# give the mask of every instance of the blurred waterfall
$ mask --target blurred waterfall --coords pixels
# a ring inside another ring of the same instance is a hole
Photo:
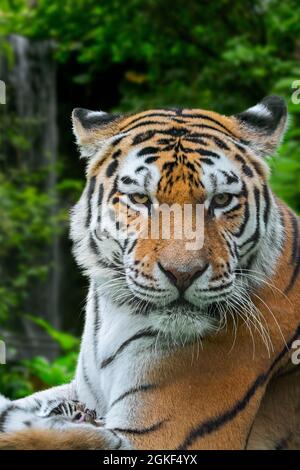
[[[9,110],[13,110],[19,121],[22,134],[30,141],[30,146],[20,153],[20,163],[30,170],[46,170],[45,193],[55,198],[57,149],[58,143],[58,133],[56,117],[57,109],[56,84],[56,70],[53,58],[53,42],[48,40],[40,40],[36,41],[17,35],[11,35],[9,40],[14,53],[14,64],[12,68],[7,70],[7,79],[12,91],[10,99]],[[33,289],[27,302],[26,310],[34,315],[44,318],[54,326],[60,328],[59,302],[59,261],[60,253],[58,236],[54,235],[51,245],[47,248],[42,261],[46,265],[50,265],[51,269],[46,283]],[[47,335],[28,321],[24,321],[23,326],[24,344],[28,344],[30,351],[23,352],[25,356],[36,354],[43,354],[49,357],[56,353],[56,346],[49,339]],[[55,214],[57,208],[53,203],[52,212],[49,216],[49,220],[45,220],[45,224],[49,223],[50,216]]]

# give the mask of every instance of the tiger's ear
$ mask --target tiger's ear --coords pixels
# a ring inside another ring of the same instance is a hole
[[[236,119],[241,134],[240,137],[261,156],[267,156],[272,154],[276,150],[282,139],[287,126],[287,107],[285,101],[281,98],[277,96],[269,96],[264,98],[261,102],[239,114],[232,116]]]
[[[93,111],[81,108],[75,108],[72,113],[72,119],[73,131],[82,156],[87,158],[91,157],[99,150],[100,150],[104,143],[118,132],[118,125],[121,119],[121,115],[114,114],[110,114],[100,111]]]

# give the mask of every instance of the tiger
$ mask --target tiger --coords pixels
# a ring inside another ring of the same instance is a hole
[[[299,220],[296,214],[272,192],[269,183],[270,171],[267,158],[275,153],[285,133],[288,119],[286,102],[279,96],[268,96],[255,105],[230,117],[204,109],[164,108],[124,115],[76,108],[72,113],[73,129],[81,155],[86,161],[86,185],[79,201],[71,211],[71,235],[76,261],[89,280],[84,329],[75,377],[72,382],[12,402],[0,395],[0,449],[124,449],[230,450],[300,448],[299,369],[291,357],[300,334],[300,253]],[[194,235],[204,233],[191,248],[190,231],[178,230],[178,220],[170,213],[168,237],[163,236],[164,222],[159,214],[158,233],[149,236],[149,229],[161,206],[173,207],[174,203],[183,212],[186,206],[191,207],[191,227]],[[65,412],[69,403],[82,403],[80,420]],[[201,209],[198,225],[196,210]]]

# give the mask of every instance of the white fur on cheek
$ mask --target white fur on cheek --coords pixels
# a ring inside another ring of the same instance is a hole
[[[139,149],[132,149],[126,156],[120,167],[119,174],[119,187],[120,191],[125,193],[130,192],[139,192],[150,194],[155,194],[161,175],[155,163],[148,164],[144,162],[150,155],[138,156]],[[136,183],[128,184],[124,184],[121,179],[125,177],[128,177]],[[145,167],[143,171],[137,171],[141,166]]]

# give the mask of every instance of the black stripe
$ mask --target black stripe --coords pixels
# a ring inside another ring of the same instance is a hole
[[[257,390],[267,382],[271,373],[276,366],[283,358],[290,348],[292,344],[300,335],[300,326],[299,324],[295,332],[295,333],[288,343],[277,356],[267,371],[260,374],[252,384],[242,398],[232,407],[220,415],[205,421],[192,430],[178,448],[178,450],[182,450],[192,445],[198,438],[202,438],[206,435],[217,431],[221,427],[235,418],[238,414],[244,410]]]
[[[81,363],[84,380],[86,385],[90,392],[92,396],[95,400],[98,405],[99,405],[99,401],[98,399],[97,392],[95,391],[93,386],[87,374],[83,357],[81,357]]]
[[[238,210],[242,208],[242,206],[239,202],[237,205],[230,209],[227,209],[229,210],[223,212],[223,215],[226,215]]]
[[[234,137],[233,135],[225,131],[210,125],[202,124],[198,123],[200,124],[193,124],[189,125],[189,127],[196,128],[213,130],[220,133],[224,135],[226,135],[231,138]]]
[[[167,421],[165,420],[163,420],[147,428],[140,429],[134,428],[136,429],[120,428],[114,428],[114,431],[117,432],[121,432],[130,434],[134,434],[141,435],[156,431],[157,430]]]
[[[188,136],[191,131],[189,129],[185,129],[176,127],[172,127],[168,129],[162,129],[158,128],[152,129],[153,135],[157,134],[161,134],[166,135],[173,137],[182,137],[186,135]],[[199,129],[209,129],[228,135],[230,138],[232,135],[222,130],[210,125],[202,124],[191,124],[187,123],[190,127]],[[128,132],[140,127],[155,125],[166,125],[166,123],[155,121],[144,121],[139,123],[127,130]]]
[[[292,251],[290,260],[290,264],[294,266],[294,268],[288,285],[283,292],[288,293],[293,287],[299,274],[300,268],[300,255],[299,232],[299,220],[291,211],[290,213],[292,228],[293,242],[292,247]]]
[[[145,138],[143,141],[152,139],[156,134],[161,134],[166,135],[172,137],[178,137],[183,136],[185,131],[185,137],[195,134],[192,130],[186,129],[173,128],[164,130],[165,129],[155,128],[148,131],[150,137]],[[232,134],[230,134],[223,130],[207,124],[191,124],[187,123],[189,128],[204,129],[212,130],[232,138]],[[128,128],[128,132],[135,129],[139,127],[165,124],[160,122],[154,121],[145,121],[136,125],[129,129]],[[139,136],[146,135],[147,131],[139,133],[137,137]],[[133,138],[133,144],[136,144],[136,140]],[[167,142],[164,143],[167,144]]]
[[[85,226],[87,229],[89,226],[91,221],[92,211],[92,197],[94,192],[96,180],[96,178],[94,175],[90,180],[88,187],[87,194],[87,205],[88,203],[87,216]]]
[[[110,146],[114,147],[118,145],[123,139],[127,137],[127,135],[122,135],[124,136],[120,136],[110,144],[112,145]],[[121,154],[121,151],[120,152]]]
[[[150,147],[146,147],[140,150],[137,155],[139,157],[148,155],[152,155],[156,154],[160,152],[160,149],[156,147],[148,146]]]
[[[117,450],[119,450],[123,442],[122,440],[117,434],[114,430],[109,429],[110,432],[117,438],[118,438],[118,444],[116,445],[114,445],[114,451]]]
[[[121,178],[121,182],[124,184],[129,185],[131,184],[138,185],[138,184],[137,180],[133,179],[129,176],[124,176],[122,177]]]
[[[174,126],[166,130],[160,131],[160,132],[173,137],[182,137],[186,135],[189,131],[188,129],[180,127],[174,127]]]
[[[213,158],[220,159],[220,155],[212,151],[204,149],[199,148],[191,150],[195,153],[197,153],[202,156],[209,157]]]
[[[119,149],[115,151],[112,155],[112,159],[116,159],[120,157],[118,156],[120,156],[122,152],[121,149]]]
[[[265,184],[264,183],[263,190],[263,194],[265,203],[264,216],[264,222],[267,227],[269,220],[271,203],[270,192],[268,186]]]
[[[135,173],[138,173],[144,170],[146,170],[148,169],[144,166],[139,166],[135,171]]]
[[[113,159],[108,166],[106,170],[106,176],[109,177],[113,176],[113,175],[116,171],[118,167],[118,161],[117,159]]]
[[[98,222],[102,221],[101,220],[101,209],[103,198],[104,192],[104,188],[102,182],[99,186],[98,195]]]
[[[220,148],[224,150],[229,150],[229,148],[227,144],[221,139],[213,134],[201,133],[197,134],[196,133],[192,134],[189,134],[186,138],[186,140],[191,140],[197,142],[197,139],[202,139],[204,138],[213,140],[216,145]]]
[[[253,172],[251,168],[247,163],[244,157],[238,154],[235,155],[235,160],[242,164],[242,170],[245,175],[251,178],[254,176]]]
[[[244,219],[238,231],[235,235],[236,237],[240,238],[244,232],[244,231],[249,220],[250,212],[249,208],[248,195],[249,194],[246,186],[244,182],[243,181],[242,194],[243,192],[246,199],[244,205],[245,209],[244,214]]]
[[[61,404],[59,405],[50,411],[50,412],[47,416],[59,415],[62,414],[62,410],[61,409],[62,405]]]
[[[8,417],[9,413],[18,409],[15,405],[11,404],[13,405],[8,405],[8,407],[1,413],[0,418],[0,432],[5,432],[5,423]]]
[[[241,145],[238,143],[234,142],[234,144],[239,151],[244,154],[246,153],[246,149]]]
[[[136,341],[144,337],[153,337],[157,336],[157,333],[148,329],[144,329],[139,332],[126,340],[121,345],[114,354],[113,354],[101,362],[101,369],[105,368],[106,367],[110,364],[119,356],[122,351],[134,341]]]
[[[202,134],[200,133],[196,133],[192,132],[188,134],[184,137],[184,139],[185,141],[197,144],[199,144],[202,146],[206,147],[210,144],[208,142],[200,137]],[[192,151],[192,150],[193,149],[189,150]]]
[[[234,240],[233,242],[234,246],[234,251],[236,259],[238,259],[238,249],[237,244]]]
[[[242,243],[239,248],[244,248],[247,244],[252,243],[251,247],[247,250],[248,251],[242,255],[245,256],[251,251],[258,240],[260,235],[260,192],[258,188],[254,186],[254,196],[256,208],[256,227],[254,232],[246,241]]]
[[[228,133],[234,135],[229,129],[216,119],[213,118],[207,115],[200,113],[199,114],[195,113],[188,113],[186,114],[182,114],[183,119],[184,118],[193,119],[200,119],[207,120],[215,124],[216,124],[226,131]]]
[[[95,287],[94,290],[94,329],[93,333],[94,345],[94,351],[95,363],[97,366],[98,362],[97,352],[98,350],[98,333],[100,329],[101,325],[100,324],[100,319],[99,310],[98,297],[97,292]]]
[[[231,240],[227,240],[225,236],[223,234],[223,237],[225,241],[229,251],[230,255],[231,255],[232,259],[235,259],[235,255],[232,249],[231,242]]]
[[[35,405],[32,407],[31,407],[30,411],[33,412],[35,412],[39,410],[42,406],[42,401],[36,398],[34,398]]]
[[[178,119],[174,115],[174,111],[170,109],[159,111],[146,113],[137,117],[133,119],[119,130],[127,132],[131,130],[133,124],[138,123],[139,126],[141,121],[154,117],[158,117],[169,118],[169,120]],[[194,119],[205,120],[216,124],[226,131],[230,135],[234,135],[230,129],[216,119],[208,115],[201,113],[193,112],[181,113],[181,122],[188,124],[189,119]],[[150,124],[155,122],[159,124],[164,124],[164,121],[148,121]]]
[[[134,239],[134,240],[131,245],[127,252],[127,256],[128,255],[132,252],[135,247],[137,243],[137,239]]]
[[[259,176],[263,176],[262,168],[261,167],[259,163],[255,161],[250,162],[252,163],[252,165],[256,172]]]
[[[239,215],[241,214],[235,213],[237,214],[228,215],[227,218],[229,220],[233,220],[241,216]],[[228,231],[234,235],[234,232],[230,230]]]
[[[157,121],[153,120],[154,121],[144,120],[146,121],[142,121],[126,129],[126,132],[129,132],[138,128],[141,127],[155,125],[166,125],[171,123]],[[162,132],[162,130],[154,130],[153,128],[153,132]]]
[[[140,289],[147,293],[150,292],[165,292],[166,290],[167,289],[157,288],[150,286],[143,285],[136,281],[133,277],[134,276],[129,275],[129,279]]]
[[[110,200],[115,194],[118,190],[118,175],[117,175],[114,180],[111,191],[110,192],[108,196],[107,202],[111,201]]]
[[[231,170],[229,174],[227,171],[221,170],[221,173],[225,176],[227,184],[230,185],[234,183],[238,183],[239,181],[239,179],[237,175],[232,171]]]
[[[250,166],[246,164],[242,166],[242,170],[246,177],[247,176],[251,178],[254,176],[253,172]]]
[[[198,291],[204,292],[217,291],[222,290],[230,286],[231,284],[232,286],[232,282],[225,284],[219,286],[213,287],[202,289],[198,289]]]
[[[50,399],[48,400],[47,401],[47,407],[51,406],[53,404],[57,403],[57,399]]]
[[[149,130],[150,131],[143,132],[135,136],[132,142],[132,145],[136,145],[140,143],[142,143],[153,138],[155,134],[155,131]]]
[[[157,388],[157,386],[153,384],[146,384],[133,388],[132,388],[122,394],[112,402],[109,408],[111,409],[115,404],[120,402],[121,401],[125,398],[132,395],[137,393],[155,389]]]
[[[69,416],[72,416],[73,410],[71,405],[69,401],[68,403],[67,401],[66,406],[68,410],[67,411],[69,414]]]
[[[102,254],[99,249],[97,244],[94,239],[92,235],[90,235],[89,240],[89,247],[92,251],[95,256],[97,256],[97,263],[100,267],[110,269],[115,270],[118,266],[105,260],[102,256]]]
[[[299,221],[297,217],[291,212],[289,211],[290,218],[292,227],[292,234],[293,238],[292,251],[290,261],[290,263],[292,266],[297,258],[299,250]]]
[[[215,165],[215,161],[214,163],[211,159],[204,157],[202,158],[201,158],[200,162],[201,164],[205,164],[211,166]]]
[[[151,157],[147,157],[145,160],[145,163],[148,164],[150,164],[156,161],[159,157],[155,156],[149,156]]]
[[[167,110],[161,110],[165,112],[158,111],[146,113],[137,117],[133,119],[128,123],[125,126],[121,127],[121,131],[125,131],[125,129],[127,133],[127,128],[133,124],[142,120],[146,118],[157,117],[167,117],[171,118],[175,117],[175,115],[174,111],[166,109]]]

